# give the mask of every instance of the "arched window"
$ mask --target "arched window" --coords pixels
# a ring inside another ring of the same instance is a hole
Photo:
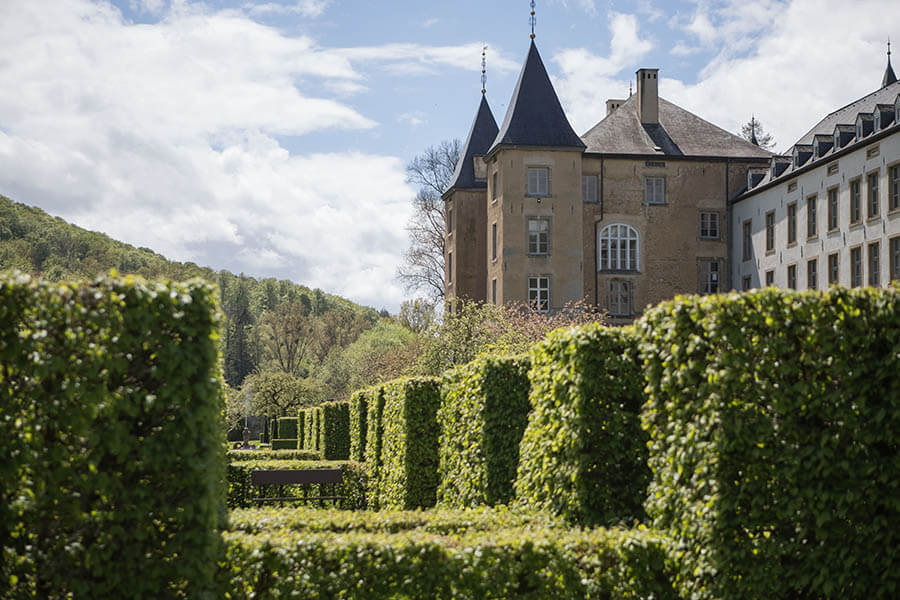
[[[640,270],[639,253],[639,239],[638,232],[631,226],[624,224],[611,224],[600,230],[598,237],[599,271],[636,271]]]

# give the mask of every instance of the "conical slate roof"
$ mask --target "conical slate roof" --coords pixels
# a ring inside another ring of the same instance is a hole
[[[586,146],[572,128],[562,108],[534,42],[532,40],[525,64],[522,69],[503,123],[491,147],[491,151],[500,146],[546,146],[582,149]]]
[[[892,68],[890,60],[890,53],[888,53],[888,60],[886,69],[884,74],[882,83],[882,87],[885,87],[897,81],[897,78]]]
[[[486,188],[486,180],[476,180],[475,175],[473,157],[477,155],[486,155],[498,131],[498,127],[484,95],[482,96],[478,111],[454,172],[451,182],[444,194],[456,188]]]

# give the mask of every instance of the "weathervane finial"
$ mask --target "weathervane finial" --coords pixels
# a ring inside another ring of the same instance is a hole
[[[485,44],[482,51],[482,76],[481,74],[482,89],[481,91],[484,96],[486,93],[486,51],[487,47]]]
[[[535,0],[531,0],[530,4],[531,8],[530,18],[531,30],[530,38],[533,40],[535,36],[534,30],[536,22],[535,11]]]

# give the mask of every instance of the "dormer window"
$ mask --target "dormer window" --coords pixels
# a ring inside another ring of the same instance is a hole
[[[876,110],[874,114],[873,125],[873,129],[874,131],[878,131],[882,128],[881,125],[881,115],[880,111]]]
[[[833,140],[832,136],[817,134],[814,139],[814,158],[820,158],[826,154],[833,146]]]
[[[856,139],[860,140],[872,133],[874,124],[874,118],[872,113],[861,113],[857,116],[856,125]]]
[[[798,168],[808,161],[812,154],[813,147],[811,145],[801,144],[794,145],[793,154],[793,165],[795,169]]]
[[[839,124],[835,126],[833,134],[833,147],[835,151],[845,146],[853,140],[856,134],[855,125]]]

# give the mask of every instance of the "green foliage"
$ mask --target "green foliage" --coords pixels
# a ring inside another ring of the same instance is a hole
[[[298,449],[302,450],[305,448],[306,430],[306,420],[307,412],[302,409],[298,410],[297,423],[297,427]]]
[[[640,413],[643,400],[643,378],[637,358],[637,341],[631,329],[588,326],[554,332],[532,349],[531,396],[532,411],[521,444],[516,496],[522,503],[560,515],[575,523],[596,525],[643,518],[642,506],[650,476],[647,464],[647,434],[641,430]]]
[[[366,475],[362,464],[346,461],[268,460],[248,460],[229,463],[227,471],[228,490],[227,497],[228,508],[247,508],[254,505],[254,498],[270,496],[303,496],[305,490],[310,496],[323,495],[331,496],[333,491],[346,498],[338,502],[338,507],[342,509],[362,509],[366,507]],[[330,469],[341,468],[343,479],[342,484],[321,484],[273,486],[251,486],[251,472],[259,470]],[[282,488],[272,491],[272,487]]]
[[[896,598],[900,593],[900,409],[900,292],[896,289],[832,289],[825,293],[764,290],[743,294],[681,298],[656,306],[638,323],[649,396],[642,418],[650,436],[650,465],[654,473],[646,505],[655,527],[670,531],[682,594],[696,598]]]
[[[148,283],[130,278],[54,284],[15,274],[0,276],[0,508],[0,598],[107,598],[212,597],[211,565],[216,563],[221,541],[219,529],[224,523],[221,417],[224,407],[216,341],[219,324],[214,290],[205,283]]]
[[[367,498],[369,507],[376,509],[380,508],[380,484],[383,459],[383,436],[384,432],[383,417],[385,398],[383,385],[367,389],[367,424],[365,462],[368,486]]]
[[[365,461],[366,457],[365,452],[367,432],[367,421],[368,403],[369,399],[375,388],[369,388],[365,390],[359,390],[353,393],[350,398],[349,410],[350,430],[350,459],[361,462]]]
[[[438,598],[475,600],[488,599],[601,599],[606,600],[643,599],[674,600],[675,595],[664,564],[660,538],[647,531],[602,530],[567,530],[533,523],[525,527],[491,528],[487,530],[454,528],[450,534],[431,533],[425,528],[386,533],[367,529],[317,531],[250,527],[259,533],[226,532],[227,558],[219,575],[220,593],[240,600],[291,597],[314,598],[364,598],[368,600]],[[271,524],[300,523],[283,512],[271,517]],[[327,524],[340,527],[349,521],[325,517]],[[381,513],[364,513],[369,518],[379,518]],[[318,520],[311,515],[305,521],[314,523]],[[254,520],[266,522],[264,514]],[[500,514],[500,524],[509,520]]]
[[[295,438],[273,438],[271,442],[271,448],[273,451],[282,450],[294,450],[298,449],[298,440]]]
[[[278,430],[277,428],[278,437],[282,439],[298,439],[298,417],[279,417],[278,420]]]
[[[314,449],[321,454],[323,433],[322,428],[324,419],[323,416],[323,410],[321,406],[318,406],[313,409],[314,425],[313,431],[314,437]]]
[[[254,461],[271,460],[289,460],[316,461],[320,460],[320,456],[316,453],[305,450],[292,448],[288,450],[228,450],[226,458],[228,462]]]
[[[332,402],[321,405],[322,413],[322,457],[326,460],[348,460],[350,456],[349,407],[349,402]]]
[[[443,506],[466,507],[482,504],[505,504],[511,500],[514,492],[513,486],[519,461],[519,445],[525,428],[530,407],[528,396],[529,386],[527,374],[529,363],[528,358],[483,358],[445,373],[441,385],[441,404],[437,418],[441,426],[439,454],[439,470],[440,484],[437,494],[438,503]]]
[[[433,378],[407,378],[384,383],[384,405],[382,414],[383,440],[378,487],[378,505],[383,508],[404,509],[434,507],[438,483],[438,439],[440,430],[436,417],[440,402],[439,382]]]

